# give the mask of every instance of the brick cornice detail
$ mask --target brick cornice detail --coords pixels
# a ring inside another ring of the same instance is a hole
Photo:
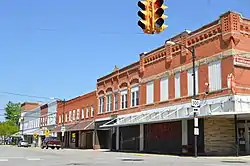
[[[234,49],[230,49],[230,50],[225,51],[218,54],[216,54],[212,56],[207,57],[202,59],[196,60],[196,65],[197,67],[204,64],[207,64],[214,61],[226,58],[227,57],[231,56],[235,54],[237,54],[238,51]],[[151,81],[155,79],[161,78],[165,76],[169,76],[175,74],[177,72],[188,70],[191,68],[192,68],[192,63],[190,63],[185,65],[184,65],[171,70],[148,77],[141,80],[141,83],[145,83],[149,81]]]

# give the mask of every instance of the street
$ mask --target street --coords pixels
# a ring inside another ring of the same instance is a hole
[[[107,152],[103,151],[83,150],[69,149],[57,150],[33,148],[21,148],[10,146],[0,146],[0,166],[12,166],[16,165],[23,166],[33,166],[34,164],[37,166],[64,166],[83,165],[87,166],[96,165],[108,166],[113,165],[115,166],[120,165],[137,165],[150,166],[154,165],[161,166],[177,166],[181,165],[204,166],[242,166],[249,165],[250,161],[250,157],[242,157],[238,158],[232,157],[201,157],[197,158],[160,155],[147,155],[131,153],[127,153]]]

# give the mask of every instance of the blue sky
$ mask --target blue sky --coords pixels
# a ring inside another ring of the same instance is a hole
[[[0,31],[0,91],[5,91],[17,93],[48,97],[71,98],[96,89],[96,79],[112,71],[115,65],[123,67],[139,59],[139,54],[157,47],[163,44],[166,39],[179,33],[186,29],[193,30],[218,18],[220,15],[229,10],[233,10],[242,13],[244,17],[250,18],[250,0],[168,0],[164,2],[168,7],[165,13],[169,16],[166,22],[169,26],[162,34],[151,36],[142,34],[140,29],[137,25],[138,18],[137,13],[138,9],[137,4],[138,0],[98,0],[95,2],[91,0],[24,0],[20,1],[10,0],[0,0],[0,18],[1,22]],[[0,92],[0,109],[3,108],[8,101],[21,102],[26,100],[31,101],[41,101],[41,99],[31,98],[2,94]]]

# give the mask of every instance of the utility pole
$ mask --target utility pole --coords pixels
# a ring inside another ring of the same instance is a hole
[[[63,103],[63,110],[62,117],[63,115],[62,120],[62,126],[61,130],[62,134],[62,148],[64,148],[64,140],[65,126],[64,121],[65,117],[64,112],[65,114],[65,104],[66,100],[64,98]]]
[[[193,86],[193,93],[191,102],[191,106],[193,107],[194,127],[194,154],[196,158],[198,155],[198,142],[199,128],[197,114],[199,112],[200,108],[200,100],[198,99],[196,99],[196,82],[195,65],[195,61],[196,57],[195,52],[195,47],[188,48],[187,46],[181,43],[176,42],[172,41],[166,41],[166,44],[169,45],[177,45],[182,46],[188,50],[192,53],[192,68]]]

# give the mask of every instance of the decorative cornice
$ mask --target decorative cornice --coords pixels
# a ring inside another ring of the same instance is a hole
[[[201,65],[207,64],[211,62],[226,58],[227,57],[234,55],[235,55],[241,52],[241,51],[233,49],[231,49],[226,51],[225,51],[208,57],[197,60],[196,61],[196,67],[200,66]],[[158,78],[163,78],[161,77],[172,75],[176,73],[177,72],[188,70],[191,68],[192,68],[192,63],[190,63],[185,65],[184,65],[165,72],[160,73],[156,75],[155,75],[145,78],[144,77],[141,81],[141,83],[145,83],[149,81],[151,81]]]

